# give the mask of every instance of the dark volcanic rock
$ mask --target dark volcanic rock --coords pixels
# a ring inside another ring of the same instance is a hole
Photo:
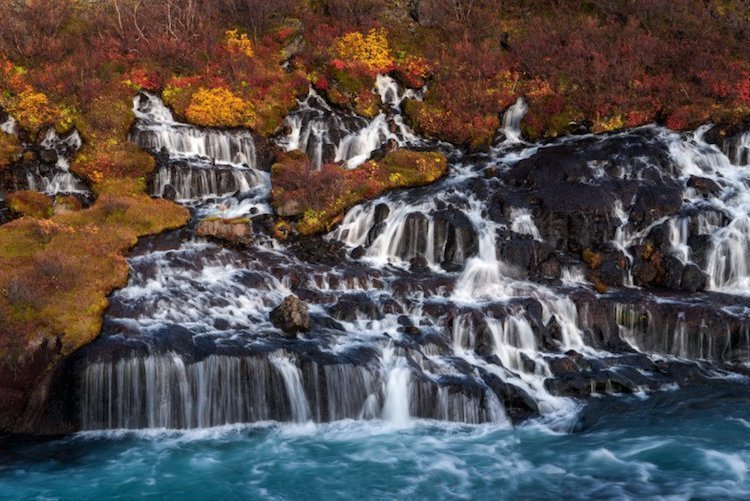
[[[542,149],[536,154],[519,162],[500,176],[506,184],[525,195],[512,205],[531,205],[536,223],[544,239],[558,251],[568,251],[577,255],[585,248],[594,248],[603,242],[612,241],[620,221],[612,216],[617,202],[622,203],[634,227],[642,228],[663,216],[675,214],[682,207],[682,185],[676,179],[676,171],[665,146],[647,131],[618,137],[586,138],[559,144]],[[502,197],[511,196],[507,194],[493,196],[493,203],[502,204]]]
[[[706,198],[718,195],[722,190],[720,186],[714,181],[710,179],[696,176],[691,176],[687,182],[687,186],[694,189]]]
[[[661,285],[672,290],[680,290],[680,287],[685,266],[676,256],[668,255],[663,258],[663,264],[665,272]]]
[[[177,192],[174,186],[170,184],[166,184],[168,185],[164,186],[162,194],[162,198],[173,201],[177,198]]]
[[[624,277],[623,275],[623,271],[619,266],[616,260],[610,258],[604,260],[601,265],[599,272],[599,276],[602,282],[607,285],[617,287],[622,286]]]
[[[706,288],[708,277],[697,265],[691,263],[686,265],[683,271],[681,279],[681,289],[690,292],[695,292],[704,290]]]

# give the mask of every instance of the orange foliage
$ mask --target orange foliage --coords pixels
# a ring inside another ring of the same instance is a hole
[[[242,55],[246,57],[253,57],[255,53],[253,44],[245,33],[240,33],[235,29],[233,30],[229,30],[225,32],[225,43],[228,50],[232,53]]]
[[[371,161],[351,170],[332,164],[325,165],[319,170],[314,170],[308,157],[300,151],[284,154],[272,169],[272,203],[277,212],[284,215],[297,217],[296,229],[300,234],[309,235],[327,230],[341,218],[346,210],[356,204],[379,195],[391,189],[424,185],[435,181],[447,172],[447,159],[439,152],[417,152],[406,150],[398,150],[388,153],[380,162]]]

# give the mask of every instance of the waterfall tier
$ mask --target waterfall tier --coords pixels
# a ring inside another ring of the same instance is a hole
[[[505,140],[489,152],[472,156],[453,151],[450,175],[430,186],[393,192],[351,208],[337,228],[323,238],[279,243],[262,236],[250,249],[230,249],[197,240],[179,242],[166,236],[138,247],[130,259],[132,271],[128,286],[113,294],[101,338],[78,354],[73,372],[81,428],[188,428],[254,421],[321,422],[344,419],[381,419],[399,427],[421,418],[473,423],[519,421],[537,416],[556,421],[573,414],[590,395],[649,392],[728,374],[750,362],[749,174],[735,159],[703,141],[703,130],[684,136],[656,126],[601,136],[577,136],[534,146],[520,141],[518,130],[526,106],[519,100],[506,114],[502,124]],[[133,133],[141,145],[163,158],[153,182],[154,194],[173,197],[205,214],[220,205],[235,214],[249,214],[243,203],[262,204],[269,190],[267,174],[251,160],[254,144],[248,132],[197,129],[178,123],[155,97],[141,94],[135,104],[139,119]],[[401,100],[420,96],[403,91],[389,79],[379,78],[377,90],[388,112],[370,121],[336,111],[312,91],[287,120],[288,133],[278,141],[281,148],[306,150],[317,163],[340,161],[352,166],[392,139],[403,145],[416,141],[398,126]],[[292,293],[309,305],[310,330],[291,337],[272,324],[269,313]]]

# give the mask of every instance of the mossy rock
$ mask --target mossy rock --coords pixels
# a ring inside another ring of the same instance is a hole
[[[18,139],[15,135],[0,132],[0,168],[4,167],[14,162],[19,159],[23,152],[23,148]]]
[[[53,202],[51,197],[39,192],[27,190],[10,193],[6,198],[9,207],[16,213],[25,216],[41,219],[50,218],[53,214]]]
[[[311,168],[309,159],[304,153],[296,152],[283,158],[272,168],[272,203],[278,216],[283,217],[301,235],[313,235],[327,231],[340,222],[346,211],[355,205],[376,197],[389,190],[426,185],[435,181],[447,173],[448,165],[446,157],[440,152],[420,152],[408,150],[395,150],[388,153],[379,161],[370,161],[354,169],[349,170],[335,165],[326,166],[317,171]],[[279,232],[287,237],[289,231]]]

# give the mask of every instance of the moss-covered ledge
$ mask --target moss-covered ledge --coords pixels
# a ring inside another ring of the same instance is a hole
[[[137,242],[139,237],[156,234],[185,225],[190,217],[187,210],[168,201],[153,199],[145,194],[143,180],[113,179],[95,185],[99,197],[90,208],[77,211],[64,211],[44,220],[26,216],[0,227],[0,318],[4,319],[0,327],[0,397],[6,404],[0,411],[0,431],[23,432],[25,428],[34,429],[34,421],[43,408],[52,375],[60,362],[99,335],[109,294],[127,283],[129,271],[125,255]]]
[[[447,159],[442,153],[433,151],[421,152],[402,149],[388,152],[380,161],[369,161],[354,169],[348,170],[338,165],[331,164],[325,165],[319,170],[315,170],[306,154],[300,151],[295,151],[281,155],[272,168],[272,205],[279,219],[277,223],[277,236],[282,238],[294,232],[304,236],[321,233],[329,230],[342,219],[346,211],[355,205],[394,189],[427,185],[437,180],[447,173],[448,167]]]

